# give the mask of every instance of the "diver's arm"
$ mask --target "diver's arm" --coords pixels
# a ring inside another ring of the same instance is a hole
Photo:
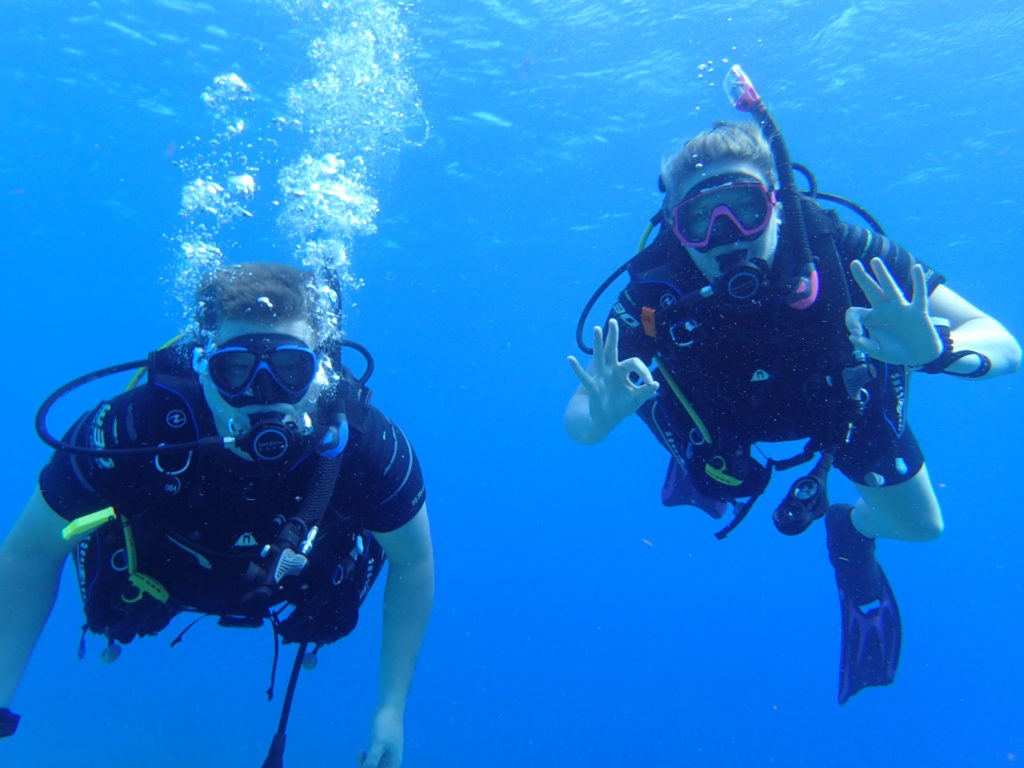
[[[618,356],[619,329],[615,318],[608,322],[608,335],[605,341],[600,325],[594,328],[594,355],[589,369],[585,370],[573,355],[567,359],[581,383],[569,401],[564,416],[564,425],[570,437],[581,444],[590,445],[599,443],[623,420],[632,414],[647,400],[657,393],[660,384],[653,379],[650,369],[638,358],[632,357],[620,362]]]
[[[950,338],[954,351],[970,350],[988,358],[991,364],[989,370],[977,378],[989,378],[1015,372],[1020,368],[1022,354],[1020,345],[1002,324],[944,285],[940,285],[930,295],[930,315],[935,318],[944,318],[950,322]],[[968,355],[952,363],[946,370],[955,374],[970,374],[978,370],[979,360],[978,355]]]
[[[370,747],[360,764],[369,768],[383,767],[396,768],[401,764],[403,745],[403,723],[406,700],[432,607],[434,591],[434,566],[427,508],[425,503],[410,521],[394,531],[374,534],[383,548],[389,564],[385,589],[378,706],[372,722]]]
[[[9,707],[36,642],[44,627],[54,604],[65,559],[76,543],[63,540],[61,530],[68,523],[53,511],[37,490],[23,510],[0,548],[0,593],[3,597],[3,609],[0,613],[0,707]]]

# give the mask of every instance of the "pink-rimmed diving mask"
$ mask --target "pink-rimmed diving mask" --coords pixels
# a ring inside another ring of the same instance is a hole
[[[696,188],[691,194],[672,209],[672,230],[684,247],[705,250],[732,242],[755,239],[768,227],[776,200],[775,191],[768,189],[754,177],[742,174],[731,174],[710,179]]]

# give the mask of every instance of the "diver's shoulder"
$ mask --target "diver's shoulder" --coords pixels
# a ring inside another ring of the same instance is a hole
[[[401,427],[378,406],[370,403],[360,405],[360,413],[349,413],[350,443],[359,448],[370,448],[384,444],[393,444],[400,436],[404,437]]]

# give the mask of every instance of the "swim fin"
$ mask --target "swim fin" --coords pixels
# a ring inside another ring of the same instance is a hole
[[[826,517],[827,538],[830,560],[835,570],[841,609],[842,633],[838,701],[841,706],[864,687],[888,685],[893,682],[898,664],[902,637],[899,610],[889,582],[875,558],[875,540],[865,537],[856,530],[851,519],[852,505],[837,504],[831,506]]]

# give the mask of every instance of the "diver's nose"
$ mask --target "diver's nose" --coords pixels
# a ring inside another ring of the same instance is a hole
[[[259,404],[268,404],[280,401],[281,391],[268,370],[260,370],[255,377],[250,388],[250,394]]]
[[[743,234],[728,216],[719,215],[713,223],[708,245],[707,248],[713,248],[727,243],[736,242],[743,239]]]

